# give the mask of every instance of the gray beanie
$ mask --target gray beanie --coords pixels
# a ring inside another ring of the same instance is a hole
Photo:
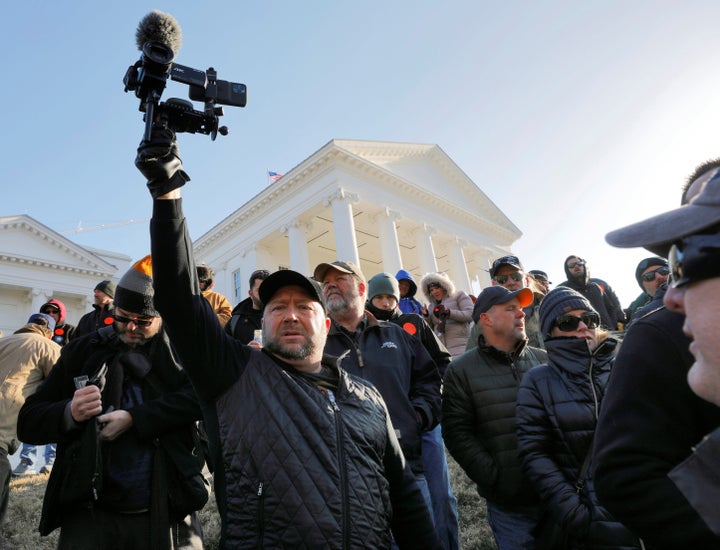
[[[583,310],[597,312],[592,305],[585,297],[574,290],[568,287],[559,286],[549,292],[542,301],[539,310],[542,337],[547,338],[553,326],[554,320],[572,310]]]
[[[151,256],[149,255],[137,261],[133,265],[121,278],[116,287],[115,297],[114,302],[115,306],[139,315],[156,317],[161,316],[154,306],[154,291],[152,283],[152,265]]]
[[[94,290],[98,290],[104,293],[111,298],[114,298],[116,287],[115,283],[109,280],[103,280],[95,286]]]
[[[368,282],[368,291],[367,293],[368,301],[371,301],[375,296],[382,295],[389,295],[394,296],[397,302],[399,302],[400,294],[398,282],[392,274],[386,272],[375,274]]]

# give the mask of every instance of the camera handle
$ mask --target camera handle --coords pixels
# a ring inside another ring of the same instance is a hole
[[[143,143],[149,143],[151,139],[153,120],[154,120],[155,108],[158,104],[160,97],[156,90],[151,90],[145,101],[145,129],[143,137]]]

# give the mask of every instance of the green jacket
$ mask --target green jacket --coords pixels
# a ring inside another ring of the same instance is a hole
[[[539,502],[534,490],[522,472],[517,452],[517,441],[515,429],[515,407],[518,390],[523,374],[530,369],[547,361],[545,350],[529,347],[524,340],[511,355],[484,344],[484,338],[480,336],[480,346],[466,352],[452,361],[445,375],[442,399],[442,434],[448,450],[465,472],[477,485],[478,493],[489,501],[506,507],[535,505]]]

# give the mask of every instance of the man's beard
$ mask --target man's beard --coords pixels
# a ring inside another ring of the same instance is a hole
[[[288,347],[282,345],[275,341],[269,341],[264,346],[265,349],[272,354],[286,360],[303,360],[313,354],[316,348],[315,343],[309,339],[298,349],[288,349]]]

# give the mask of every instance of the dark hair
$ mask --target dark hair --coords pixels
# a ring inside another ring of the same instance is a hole
[[[694,172],[688,177],[683,188],[681,204],[687,204],[687,193],[693,182],[704,174],[716,168],[720,167],[720,158],[716,158],[704,162],[695,168]]]
[[[271,273],[267,270],[261,269],[253,272],[250,277],[249,281],[250,289],[252,289],[255,281],[258,280],[264,281]]]
[[[196,265],[197,276],[200,283],[206,283],[212,280],[214,273],[212,269],[208,266],[204,264]]]

